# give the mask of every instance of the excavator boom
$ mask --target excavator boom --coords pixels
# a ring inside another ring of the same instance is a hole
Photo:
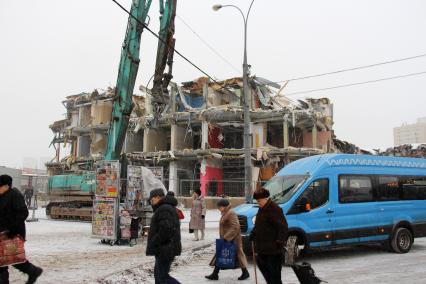
[[[152,0],[133,0],[131,8],[125,38],[122,48],[113,106],[112,115],[112,119],[108,134],[108,140],[105,155],[105,160],[114,160],[119,159],[125,138],[130,116],[132,109],[132,97],[140,60],[139,56],[141,37],[144,27],[141,23],[145,23],[150,7]]]

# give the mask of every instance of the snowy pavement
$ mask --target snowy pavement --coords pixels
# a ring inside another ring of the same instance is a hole
[[[38,283],[96,283],[109,284],[118,283],[131,284],[154,283],[152,274],[153,258],[145,256],[145,241],[140,242],[134,247],[101,245],[98,239],[91,239],[91,224],[42,219],[38,222],[32,223],[27,223],[28,239],[26,246],[28,259],[37,265],[43,267],[45,271]],[[319,277],[330,283],[426,283],[426,238],[416,239],[411,251],[406,254],[398,254],[390,253],[377,246],[365,246],[318,252],[306,256],[301,260],[310,262]],[[208,264],[214,253],[214,248],[213,244],[218,235],[218,222],[220,215],[217,210],[209,210],[207,216],[206,240],[197,242],[192,241],[193,235],[188,234],[188,222],[189,212],[185,211],[186,218],[182,224],[183,255],[176,260],[171,274],[183,283],[212,283],[203,277],[211,273],[212,269]],[[238,270],[220,271],[220,281],[214,283],[254,283],[254,275],[253,268],[250,262],[249,271],[251,275],[250,279],[243,281],[236,280],[242,271]],[[283,267],[283,283],[298,283],[293,271],[289,268]],[[25,283],[24,277],[14,269],[10,267],[11,277],[11,283]],[[265,283],[259,271],[258,272],[259,283]],[[43,211],[39,209],[38,216],[43,217]]]
[[[300,260],[310,262],[318,277],[330,283],[334,283],[338,284],[343,283],[370,283],[374,284],[385,283],[392,283],[396,284],[405,283],[426,283],[426,238],[421,239],[416,239],[412,250],[407,254],[398,254],[390,253],[377,246],[345,248],[330,251],[316,252]],[[213,250],[210,255],[206,255],[187,265],[175,269],[171,274],[183,283],[198,283],[200,284],[215,283],[204,278],[204,276],[211,273],[213,269],[207,266],[213,254]],[[229,270],[220,272],[218,283],[234,284],[239,283],[254,283],[254,272],[251,260],[249,270],[251,277],[245,281],[238,281],[237,278],[241,275],[241,270]],[[282,274],[283,283],[287,284],[292,283],[299,283],[292,269],[287,267],[283,267]],[[259,283],[266,283],[261,275],[260,271],[257,270]]]
[[[43,208],[37,211],[37,217],[41,218],[38,222],[26,223],[27,231],[26,253],[29,260],[45,270],[38,283],[82,283],[95,283],[109,275],[113,275],[127,269],[134,268],[153,261],[152,257],[145,256],[145,250],[146,240],[139,241],[135,247],[125,246],[112,246],[100,244],[98,239],[91,238],[91,224],[78,222],[50,220],[46,219]],[[182,223],[182,236],[183,250],[187,251],[210,244],[217,238],[219,214],[215,211],[209,212],[206,218],[207,222],[206,239],[202,241],[193,241],[193,235],[188,233],[189,212],[185,211],[185,219]],[[11,283],[24,283],[25,279],[23,275],[13,268],[9,268]]]
[[[383,283],[410,283],[426,283],[426,239],[417,239],[411,251],[407,254],[400,255],[388,252],[377,246],[362,246],[350,248],[344,248],[313,253],[301,259],[312,264],[317,276],[329,283],[372,283],[376,284]],[[214,247],[212,246],[193,256],[189,263],[180,263],[172,269],[171,275],[176,278],[182,283],[210,284],[215,283],[233,284],[254,283],[254,270],[250,260],[249,266],[250,278],[244,281],[237,280],[242,270],[231,270],[221,271],[219,275],[219,281],[211,281],[203,278],[214,270],[208,266],[214,252]],[[126,271],[109,278],[104,284],[121,283],[154,284],[152,272],[152,266],[144,266],[132,270]],[[283,284],[294,284],[299,283],[291,268],[283,267],[282,274]],[[257,269],[259,284],[266,284],[259,270]]]

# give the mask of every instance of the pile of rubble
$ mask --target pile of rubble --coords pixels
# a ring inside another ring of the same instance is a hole
[[[423,143],[419,144],[406,144],[394,147],[389,148],[384,151],[380,152],[379,155],[388,156],[412,157],[415,158],[426,158],[426,143]]]

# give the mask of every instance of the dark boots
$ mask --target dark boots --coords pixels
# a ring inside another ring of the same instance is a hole
[[[211,272],[213,273],[204,277],[208,279],[211,280],[217,280],[219,279],[218,275],[220,270],[218,267],[215,267],[213,272]]]
[[[28,275],[28,279],[26,283],[31,284],[35,283],[39,276],[42,274],[43,270],[40,268],[35,266],[29,262],[27,261],[28,262],[13,265],[16,269]],[[1,267],[0,270],[0,284],[9,284],[9,278],[8,267]]]
[[[245,280],[249,278],[250,276],[250,275],[247,269],[246,268],[242,268],[242,274],[239,278],[238,276],[238,280]]]
[[[215,267],[214,271],[209,275],[204,277],[210,280],[217,280],[219,279],[218,275],[220,270],[219,268]],[[245,280],[249,278],[250,276],[248,270],[246,268],[242,268],[242,274],[239,278],[238,276],[238,280]]]
[[[1,267],[0,270],[0,284],[9,284],[9,277],[8,268],[6,267]]]
[[[41,268],[34,266],[33,266],[28,273],[28,279],[26,283],[27,284],[31,284],[35,283],[39,276],[42,274],[43,270]]]

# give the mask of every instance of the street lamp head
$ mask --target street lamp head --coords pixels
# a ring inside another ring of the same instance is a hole
[[[215,11],[217,11],[223,7],[222,5],[218,4],[216,5],[215,5],[211,8]]]

